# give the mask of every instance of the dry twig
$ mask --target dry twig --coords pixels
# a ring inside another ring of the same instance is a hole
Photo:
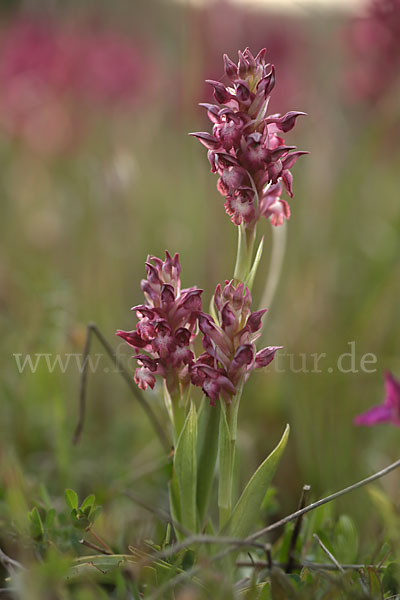
[[[89,323],[87,326],[87,336],[83,354],[83,365],[80,382],[79,409],[79,418],[74,434],[73,443],[77,444],[80,440],[84,424],[86,409],[86,395],[87,383],[88,361],[91,345],[92,334],[94,334],[100,342],[113,363],[127,383],[131,391],[147,415],[160,441],[167,453],[171,451],[171,445],[165,433],[164,429],[144,396],[134,383],[131,376],[120,360],[95,323]]]
[[[300,515],[297,519],[293,530],[290,542],[288,554],[288,561],[285,569],[286,573],[290,573],[293,567],[295,560],[294,555],[296,547],[297,540],[300,533],[303,515]],[[303,485],[302,492],[300,497],[299,506],[299,510],[303,509],[305,505],[308,494],[311,489],[309,485]]]
[[[316,533],[315,534],[314,532],[313,537],[318,543],[321,548],[340,572],[344,573],[344,569],[343,568],[332,553],[329,550],[322,541]]]

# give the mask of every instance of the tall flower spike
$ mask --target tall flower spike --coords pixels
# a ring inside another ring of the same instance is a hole
[[[266,49],[261,50],[255,58],[247,47],[243,52],[238,52],[239,60],[237,66],[225,53],[224,58],[224,71],[229,83],[228,87],[217,81],[207,80],[214,89],[214,95],[217,105],[209,104],[201,104],[207,111],[208,116],[213,125],[212,134],[205,132],[192,133],[208,150],[208,156],[212,172],[219,174],[218,190],[225,198],[225,209],[234,224],[252,227],[262,215],[270,220],[272,225],[281,225],[290,215],[290,209],[287,201],[281,199],[281,193],[284,188],[289,196],[293,198],[291,168],[299,157],[307,152],[297,151],[295,147],[285,145],[282,135],[290,131],[295,126],[297,118],[305,113],[297,111],[291,111],[285,114],[266,115],[270,96],[275,84],[275,67],[265,61]]]
[[[134,331],[117,330],[117,334],[136,350],[135,357],[139,365],[135,372],[134,380],[141,389],[154,388],[157,374],[163,377],[171,394],[176,392],[179,384],[185,385],[190,382],[189,369],[195,359],[191,347],[199,314],[201,310],[201,290],[194,287],[181,290],[179,257],[177,253],[173,258],[166,250],[166,257],[164,261],[156,257],[148,257],[146,264],[147,278],[140,283],[146,299],[146,304],[134,306],[133,308],[139,320]]]
[[[375,406],[355,418],[353,422],[357,425],[373,426],[379,423],[391,423],[396,426],[400,427],[400,381],[395,378],[390,372],[385,372],[385,395],[384,402],[380,405]]]
[[[277,346],[265,348],[256,353],[255,341],[259,336],[262,317],[267,310],[251,312],[252,299],[248,288],[241,283],[235,287],[232,281],[226,281],[223,289],[218,284],[214,296],[214,303],[218,319],[217,324],[210,315],[202,312],[199,316],[199,327],[203,335],[203,346],[205,351],[191,366],[191,378],[194,385],[201,387],[213,406],[221,396],[228,404],[237,392],[241,382],[246,381],[253,369],[267,366],[273,359],[276,351],[281,348]]]

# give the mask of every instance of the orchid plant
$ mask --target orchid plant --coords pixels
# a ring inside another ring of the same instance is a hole
[[[225,199],[225,210],[239,231],[237,256],[233,277],[216,287],[209,313],[202,308],[202,291],[196,287],[181,289],[179,256],[167,253],[164,260],[150,255],[146,263],[147,278],[140,282],[146,303],[132,307],[139,321],[132,331],[117,330],[117,334],[133,348],[138,365],[133,378],[140,389],[161,389],[169,419],[173,453],[173,465],[170,483],[170,506],[178,538],[182,531],[192,533],[215,529],[208,510],[216,469],[218,482],[219,531],[234,536],[247,536],[254,526],[263,500],[288,438],[289,425],[276,447],[253,474],[238,500],[234,496],[234,478],[238,412],[245,384],[253,370],[267,366],[281,347],[274,345],[257,349],[256,342],[260,336],[265,308],[253,311],[251,290],[262,254],[263,237],[254,253],[258,222],[263,216],[274,226],[281,226],[290,215],[289,203],[281,197],[284,191],[292,199],[293,190],[291,169],[299,157],[306,153],[286,144],[282,136],[292,130],[298,117],[306,113],[297,111],[268,115],[268,103],[275,84],[275,69],[266,59],[266,49],[261,50],[255,58],[247,47],[242,54],[239,50],[237,64],[224,54],[226,85],[218,81],[209,81],[213,88],[216,104],[202,104],[213,126],[212,133],[200,132],[192,134],[207,148],[211,171],[219,176],[217,187]],[[201,388],[204,397],[198,402],[195,388]],[[204,351],[199,351],[199,337]]]
[[[225,83],[210,80],[216,104],[204,103],[213,131],[192,133],[207,149],[211,172],[218,175],[217,189],[223,197],[225,210],[238,232],[238,248],[232,277],[217,285],[208,310],[203,304],[203,291],[196,286],[182,287],[179,255],[166,252],[164,258],[149,256],[145,264],[146,276],[140,283],[145,300],[132,308],[137,319],[133,329],[116,332],[132,349],[137,365],[134,373],[129,373],[95,324],[89,324],[81,376],[80,411],[74,441],[80,440],[85,414],[85,390],[92,333],[98,338],[149,418],[165,450],[168,473],[169,513],[148,505],[129,491],[123,493],[168,524],[162,527],[162,541],[146,538],[140,548],[131,543],[123,555],[125,542],[105,542],[94,524],[101,510],[93,493],[81,500],[72,488],[65,491],[65,506],[53,506],[45,487],[41,486],[39,503],[28,513],[29,532],[34,543],[32,555],[41,559],[32,574],[45,583],[36,595],[26,567],[0,550],[0,563],[8,572],[7,581],[12,597],[50,598],[48,584],[54,584],[53,565],[75,598],[106,597],[105,585],[113,584],[112,597],[142,599],[215,598],[259,600],[326,598],[395,598],[400,590],[400,576],[390,545],[384,543],[372,560],[356,565],[358,546],[357,529],[347,515],[334,520],[325,505],[400,468],[400,459],[372,475],[307,505],[308,486],[303,487],[298,510],[256,530],[261,508],[289,437],[288,424],[279,442],[250,477],[240,494],[236,488],[238,459],[236,443],[241,400],[246,394],[246,384],[253,370],[268,366],[282,346],[260,344],[265,313],[264,298],[271,298],[279,270],[274,262],[279,253],[273,252],[260,308],[253,308],[252,290],[262,255],[264,238],[260,230],[268,220],[272,232],[283,231],[291,212],[287,198],[293,198],[292,166],[303,153],[283,140],[304,112],[268,115],[268,104],[275,85],[275,68],[267,62],[265,49],[254,57],[248,48],[238,54],[238,64],[224,55]],[[400,382],[389,371],[385,376],[386,391],[383,403],[356,417],[355,425],[400,424]],[[400,518],[389,500],[375,488],[371,496],[394,532]],[[103,579],[104,588],[93,588],[94,595],[74,586],[82,575],[85,586],[90,574]],[[166,406],[163,420],[152,409],[152,399],[158,393]],[[282,527],[286,528],[273,547],[261,540]],[[245,548],[253,550],[257,560],[249,553],[249,562],[237,554]],[[25,557],[26,524],[21,518]],[[90,549],[91,555],[81,555],[82,545]],[[20,505],[22,496],[12,493]],[[323,572],[336,570],[338,577]],[[209,553],[199,554],[205,545]],[[273,244],[279,239],[272,233]]]

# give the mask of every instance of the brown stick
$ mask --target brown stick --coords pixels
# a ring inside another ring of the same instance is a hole
[[[162,521],[171,524],[176,530],[181,532],[184,536],[189,536],[190,532],[179,523],[174,520],[170,514],[163,510],[158,508],[151,505],[145,500],[141,498],[137,495],[131,491],[127,491],[123,494],[143,508],[153,514]]]
[[[3,564],[6,569],[10,572],[14,568],[25,570],[25,567],[20,563],[14,559],[10,557],[0,548],[0,563]]]
[[[146,399],[134,383],[131,376],[120,360],[95,323],[89,323],[87,326],[87,337],[84,349],[83,358],[83,365],[80,382],[79,407],[79,418],[74,434],[73,443],[77,444],[81,437],[84,424],[86,409],[86,396],[87,382],[88,360],[90,351],[92,334],[94,334],[103,346],[114,365],[119,371],[149,419],[165,450],[169,453],[171,449],[171,445],[166,435],[164,430]]]
[[[293,563],[293,569],[299,569],[306,568],[316,570],[336,571],[338,568],[334,563],[316,563],[309,561],[303,561]],[[274,561],[270,564],[266,561],[246,561],[243,560],[235,562],[238,567],[252,567],[256,569],[270,569],[273,567],[277,567],[283,569],[285,568],[285,563],[276,562]],[[378,570],[384,570],[385,567],[373,565],[355,564],[341,564],[340,567],[345,570],[355,570],[371,568]]]
[[[113,554],[113,550],[110,547],[91,527],[90,527],[86,530],[91,533],[94,538],[98,541],[108,554]]]
[[[103,554],[107,555],[111,555],[112,553],[109,552],[99,546],[88,541],[84,539],[81,539],[80,542],[83,545],[89,548],[97,551]]]
[[[337,560],[335,556],[332,554],[319,537],[316,533],[315,534],[314,532],[313,537],[318,543],[321,548],[340,572],[344,573],[344,569],[343,568]]]
[[[288,561],[285,569],[286,573],[290,573],[293,567],[295,560],[294,555],[296,547],[297,540],[300,533],[303,515],[301,515],[297,518],[292,534],[288,554]],[[299,510],[303,509],[305,505],[308,494],[311,489],[309,485],[303,485],[302,492],[300,497],[299,506]]]

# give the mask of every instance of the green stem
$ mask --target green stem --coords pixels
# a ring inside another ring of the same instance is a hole
[[[180,434],[184,425],[186,417],[186,410],[184,406],[179,405],[179,402],[177,402],[174,407],[174,445],[176,446]]]
[[[268,275],[260,304],[260,308],[270,308],[274,298],[281,275],[286,246],[286,240],[287,236],[286,223],[279,227],[273,227],[272,234],[272,245]]]
[[[238,243],[236,261],[234,272],[234,279],[238,282],[244,282],[248,276],[251,270],[254,244],[256,236],[256,225],[250,228],[246,228],[242,223],[238,228]]]
[[[238,411],[243,387],[243,383],[239,388],[237,395],[232,398],[232,402],[228,404],[221,400],[220,428],[219,429],[219,486],[218,495],[219,517],[219,525],[221,530],[229,519],[231,515],[233,502],[233,484],[236,446],[237,432],[237,421]]]
[[[163,392],[164,402],[172,425],[173,435],[173,441],[175,448],[177,443],[179,436],[185,422],[186,416],[186,405],[185,398],[181,397],[179,390],[174,394],[171,395],[165,380],[164,379]]]

